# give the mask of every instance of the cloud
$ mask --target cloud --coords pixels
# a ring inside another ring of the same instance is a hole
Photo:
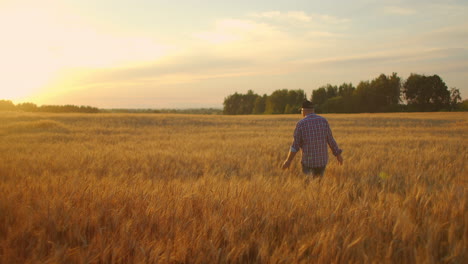
[[[277,11],[268,11],[266,12],[249,13],[249,17],[256,19],[261,19],[271,21],[269,22],[275,21],[285,23],[295,23],[299,22],[303,24],[308,24],[312,26],[336,25],[350,22],[350,19],[346,18],[342,18],[327,14],[308,14],[302,11],[289,11],[285,12]]]
[[[55,83],[55,92],[65,87],[64,93],[73,94],[68,91],[81,91],[89,98],[106,98],[111,95],[122,102],[125,97],[132,98],[141,103],[145,101],[168,100],[189,102],[191,97],[203,97],[200,92],[210,88],[210,100],[222,102],[222,98],[231,90],[249,88],[257,91],[257,87],[269,86],[263,89],[284,88],[283,83],[293,83],[300,88],[313,87],[318,82],[352,81],[373,78],[375,74],[396,72],[405,74],[414,71],[442,72],[449,67],[459,70],[466,69],[466,49],[441,49],[441,47],[456,48],[465,45],[467,32],[464,25],[447,27],[428,30],[389,28],[387,32],[396,32],[400,34],[388,34],[380,30],[381,35],[363,30],[361,35],[355,30],[359,21],[325,14],[311,14],[300,11],[281,12],[277,11],[268,11],[232,18],[217,19],[208,27],[199,29],[170,45],[164,45],[149,36],[127,36],[102,33],[96,30],[78,34],[80,38],[88,38],[97,41],[94,52],[91,44],[83,43],[84,50],[90,50],[90,56],[101,60],[115,53],[121,55],[114,57],[110,68],[100,63],[71,71],[63,75],[68,77]],[[385,10],[390,14],[408,15],[410,11],[388,6]],[[433,40],[434,36],[440,39],[447,38],[445,45],[436,44]],[[457,35],[460,43],[446,45]],[[458,56],[462,58],[452,64],[447,60]],[[66,52],[71,53],[71,48],[81,48],[72,44]],[[140,98],[145,93],[148,98]]]
[[[289,12],[271,11],[259,13],[252,13],[247,16],[250,18],[227,19],[223,19],[216,21],[213,28],[193,34],[194,40],[200,41],[195,45],[190,46],[189,50],[197,50],[198,53],[218,57],[234,56],[237,58],[243,58],[261,63],[278,63],[301,55],[306,51],[311,51],[319,49],[323,49],[336,44],[330,43],[336,40],[338,41],[345,36],[341,26],[350,20],[327,15],[310,15],[303,12],[293,11]],[[316,21],[313,23],[308,23],[312,21]]]
[[[299,34],[295,34],[267,23],[248,19],[222,19],[215,22],[212,29],[192,34],[193,41],[188,41],[180,53],[168,56],[161,60],[133,65],[99,70],[95,69],[87,73],[76,74],[68,79],[73,79],[75,83],[57,84],[57,87],[69,86],[82,87],[95,85],[101,87],[114,86],[118,83],[129,86],[167,86],[188,83],[196,83],[206,80],[224,78],[278,74],[285,74],[293,70],[289,62],[315,49],[324,48],[327,42],[339,37],[339,35],[331,32],[323,31],[303,31]]]
[[[339,34],[313,27],[301,27],[300,25],[278,26],[277,22],[266,21],[250,16],[250,18],[222,19],[215,21],[212,27],[192,34],[190,39],[185,39],[185,42],[176,44],[179,48],[174,52],[158,60],[153,56],[153,60],[138,64],[124,64],[112,67],[92,67],[88,69],[77,69],[64,74],[62,79],[55,82],[54,88],[50,90],[50,94],[57,96],[57,94],[68,94],[73,90],[97,95],[99,90],[102,96],[106,94],[125,95],[130,88],[135,95],[145,93],[152,94],[162,89],[166,89],[165,96],[170,96],[171,87],[191,86],[195,87],[218,80],[265,76],[284,75],[298,70],[292,63],[296,58],[318,53],[320,49],[327,49],[328,42],[340,37]],[[306,22],[311,18],[302,12],[286,12],[279,14],[288,20]],[[274,13],[263,13],[262,16],[276,19],[278,15]],[[333,22],[332,16],[319,16],[322,21]],[[288,22],[284,20],[279,24],[283,24]]]
[[[122,34],[108,30],[97,28],[78,15],[65,12],[51,3],[46,3],[44,7],[35,5],[29,6],[19,5],[0,10],[0,31],[6,36],[2,41],[2,48],[1,52],[16,53],[12,56],[21,58],[24,51],[42,55],[56,62],[58,66],[83,67],[108,67],[117,64],[156,59],[168,53],[175,48],[170,45],[162,43],[156,39],[145,34]]]
[[[244,40],[245,36],[251,32],[265,30],[261,29],[262,25],[257,24],[253,21],[237,19],[223,19],[217,21],[213,30],[200,32],[193,34],[195,38],[214,44],[223,44],[235,42]]]
[[[286,12],[276,11],[266,11],[268,12],[252,13],[248,16],[255,18],[259,18],[274,19],[286,21],[288,20],[291,21],[309,22],[313,19],[303,11],[290,11]]]
[[[312,17],[320,23],[325,24],[329,24],[334,25],[350,23],[351,21],[350,19],[346,18],[342,18],[330,15],[322,14],[317,14]]]
[[[314,45],[304,42],[304,36],[299,37],[288,31],[270,24],[247,19],[224,19],[216,22],[213,29],[194,34],[194,38],[195,42],[188,48],[189,52],[195,52],[203,56],[222,58],[227,58],[231,57],[240,58],[257,63],[278,61],[294,54],[308,46],[311,49]]]
[[[74,79],[80,79],[81,85],[90,85],[94,84],[105,85],[119,83],[144,84],[145,83],[152,85],[165,85],[194,82],[205,79],[212,78],[219,78],[225,76],[238,76],[246,74],[246,69],[252,68],[252,62],[242,59],[193,56],[189,57],[179,56],[164,62],[157,62],[131,66],[126,66],[115,68],[99,69],[83,73]]]
[[[468,9],[468,4],[464,1],[442,1],[431,0],[427,1],[387,1],[388,4],[383,6],[379,8],[382,13],[390,15],[405,16],[414,16],[412,15],[423,16],[430,15],[434,19],[444,18],[444,21],[447,22],[457,17],[462,18],[466,17],[466,13]]]
[[[409,8],[405,7],[407,8],[396,6],[384,6],[383,8],[383,12],[387,14],[393,15],[406,16],[412,15],[416,13],[416,10]]]
[[[450,42],[457,46],[464,46],[464,43],[468,43],[468,23],[467,22],[459,24],[437,28],[421,33],[415,36],[416,41],[425,42],[436,40],[440,42]]]
[[[320,59],[315,59],[311,58],[294,61],[293,64],[298,65],[299,68],[305,67],[309,67],[313,65],[320,66],[345,67],[352,65],[358,65],[361,67],[365,67],[368,65],[376,63],[385,63],[390,62],[395,64],[395,65],[412,62],[420,62],[418,63],[437,60],[446,60],[455,58],[459,58],[461,60],[468,57],[468,49],[464,48],[444,48],[432,49],[416,50],[412,48],[404,49],[386,50],[375,52],[365,52],[344,56],[327,57]]]

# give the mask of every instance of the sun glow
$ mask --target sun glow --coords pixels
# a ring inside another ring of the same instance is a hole
[[[0,99],[7,99],[15,101],[22,101],[29,100],[36,101],[56,93],[65,93],[70,89],[77,89],[66,85],[71,83],[77,76],[76,72],[90,71],[97,69],[117,67],[147,60],[151,61],[159,58],[166,54],[171,48],[160,44],[152,38],[126,34],[120,34],[110,30],[100,30],[87,23],[80,17],[69,15],[58,8],[47,9],[35,6],[12,5],[0,8],[0,32],[2,32],[2,42],[0,46]]]
[[[0,97],[4,99],[19,100],[34,99],[35,95],[45,88],[50,81],[57,72],[60,67],[56,61],[51,60],[50,54],[46,52],[41,52],[41,50],[33,49],[26,50],[22,49],[16,52],[8,53],[9,49],[0,51],[0,56],[5,59],[0,65],[0,70],[2,74],[0,78],[0,82],[1,88],[0,93]]]
[[[22,71],[21,73],[15,72],[5,77],[1,77],[1,81],[0,98],[5,99],[16,101],[34,100],[37,95],[41,90],[45,88],[52,74],[49,68],[41,71]],[[0,68],[0,71],[5,72],[4,70]]]
[[[47,23],[47,16],[44,14],[39,14],[30,10],[14,8],[5,8],[0,13],[0,31],[3,35],[2,44],[0,47],[0,56],[2,59],[0,62],[0,99],[23,100],[32,96],[41,90],[47,83],[59,67],[58,63],[54,58],[54,51],[45,40],[48,36],[44,34],[47,30],[47,24],[34,22],[43,21]]]

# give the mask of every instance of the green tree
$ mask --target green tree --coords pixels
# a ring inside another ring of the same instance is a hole
[[[289,104],[287,104],[284,111],[284,114],[291,114],[296,112],[294,108]]]
[[[240,94],[236,93],[225,98],[224,102],[224,106],[223,113],[230,115],[242,115],[253,114],[254,110],[256,99],[260,97],[260,96],[256,94],[250,89],[246,94]]]
[[[359,112],[386,112],[399,110],[400,95],[401,87],[401,79],[394,72],[390,77],[383,74],[380,75],[371,81],[361,81],[352,95],[356,98],[348,98]]]
[[[327,92],[327,99],[329,99],[337,96],[338,94],[338,87],[336,86],[332,86],[331,84],[327,84],[325,87]]]
[[[337,96],[338,96],[338,87],[330,84],[325,84],[327,85],[322,86],[317,89],[312,91],[312,96],[311,100],[312,102],[316,107],[316,112],[318,113],[329,112],[327,101],[328,100]]]
[[[343,83],[343,84],[339,86],[338,91],[338,95],[343,97],[344,98],[350,98],[353,94],[356,88],[351,84],[353,83]]]
[[[345,105],[345,100],[343,96],[337,96],[327,100],[326,105],[327,103],[328,112],[331,113],[342,113],[346,112]]]
[[[450,93],[450,110],[456,110],[458,105],[461,100],[461,95],[459,89],[455,88],[451,88]]]
[[[462,111],[468,111],[468,99],[463,100],[461,103],[458,104],[457,109],[457,110]]]
[[[261,114],[265,113],[266,106],[267,96],[265,93],[263,96],[258,96],[255,101],[253,112],[253,114]]]
[[[356,101],[357,111],[360,112],[375,112],[377,108],[377,103],[374,99],[375,97],[375,92],[371,85],[372,84],[368,81],[361,81],[358,85],[354,93],[354,96],[356,96]]]
[[[0,100],[0,111],[15,111],[16,109],[16,108],[13,102],[9,100]]]
[[[21,103],[16,105],[16,107],[19,111],[20,110],[27,112],[36,112],[38,109],[37,105],[33,103],[25,102],[26,103]]]
[[[230,115],[234,115],[238,114],[238,109],[240,108],[241,100],[241,95],[236,92],[234,94],[230,95],[224,99],[223,106],[224,104],[223,113],[223,114]]]
[[[290,90],[288,91],[287,100],[287,107],[288,105],[290,106],[285,108],[285,114],[295,114],[300,113],[300,110],[302,103],[306,96],[303,90],[299,89],[297,90]]]
[[[277,90],[273,92],[270,96],[268,96],[266,104],[266,113],[269,114],[284,114],[285,112],[286,105],[288,104],[288,90],[286,89],[280,89],[282,90]]]
[[[343,105],[343,112],[346,113],[350,113],[357,112],[356,97],[355,99],[354,93],[356,89],[351,83],[344,83],[338,87],[338,95],[342,98],[341,102]]]
[[[379,112],[383,112],[394,111],[398,109],[398,105],[400,101],[401,80],[395,72],[391,76],[387,76],[382,74],[370,83],[370,93],[372,98],[368,98],[376,104],[373,104],[370,102],[373,108],[371,111]]]
[[[427,76],[416,74],[411,74],[404,84],[403,89],[404,96],[408,103],[409,108],[414,111],[439,111],[445,109],[450,108],[450,93],[445,83],[438,75]]]
[[[250,89],[247,93],[247,94],[241,96],[241,99],[240,108],[238,112],[238,114],[244,114],[242,115],[252,114],[255,104],[256,99],[260,96],[256,94],[251,90]]]
[[[326,112],[327,112],[327,107],[325,104],[328,98],[327,97],[327,92],[325,87],[321,87],[317,89],[312,91],[312,96],[311,101],[315,106],[316,107],[315,112],[319,113]]]

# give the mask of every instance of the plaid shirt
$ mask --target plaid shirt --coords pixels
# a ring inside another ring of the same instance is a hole
[[[297,152],[302,148],[302,163],[304,166],[313,168],[326,166],[328,162],[328,154],[327,143],[332,151],[333,155],[337,156],[343,152],[338,146],[332,135],[332,133],[327,120],[324,118],[315,114],[310,114],[297,123],[294,133],[294,140],[291,148],[291,152]]]

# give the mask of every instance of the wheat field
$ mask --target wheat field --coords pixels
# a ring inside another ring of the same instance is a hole
[[[307,183],[300,169],[300,156],[296,157],[290,170],[282,171],[279,167],[287,156],[295,123],[300,119],[300,115],[260,116],[216,116],[161,114],[41,114],[0,112],[0,263],[468,263],[468,113],[423,113],[322,115],[328,119],[345,161],[342,167],[331,157],[323,179]]]

